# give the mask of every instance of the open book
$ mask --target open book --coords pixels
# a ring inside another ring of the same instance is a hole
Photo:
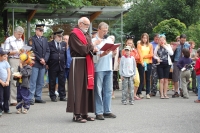
[[[108,43],[107,43],[99,50],[101,51],[105,51],[109,50],[114,51],[115,49],[121,45],[121,43],[114,44]]]

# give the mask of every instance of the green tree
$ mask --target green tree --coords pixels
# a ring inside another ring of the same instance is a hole
[[[194,47],[199,48],[200,46],[200,33],[199,35],[200,31],[200,22],[196,24],[192,24],[190,27],[189,25],[188,29],[184,32],[187,36],[187,40],[194,41],[196,44],[196,46]]]
[[[167,19],[171,18],[175,18],[179,19],[182,22],[186,24],[186,26],[188,26],[199,21],[200,9],[200,0],[166,0],[164,1],[158,0],[157,3],[161,8],[160,12],[159,13],[162,18]]]
[[[158,22],[162,20],[159,16],[158,13],[160,11],[160,7],[151,0],[142,0],[138,1],[134,1],[132,6],[129,12],[130,13],[125,14],[124,17],[124,28],[125,34],[129,33],[130,34],[135,35],[135,43],[138,39],[139,41],[142,34],[143,33],[147,33],[151,36],[153,28],[154,27],[156,26]]]
[[[149,33],[151,35],[153,31],[153,28],[160,22],[164,20],[174,18],[178,19],[182,22],[187,26],[189,26],[199,21],[200,11],[200,0],[133,0],[133,5],[131,8],[130,12],[126,14],[124,18],[125,20],[124,29],[126,33],[136,34],[136,40],[138,40],[139,39],[141,34],[145,32]]]
[[[153,32],[158,33],[164,33],[166,35],[168,43],[169,42],[174,41],[176,37],[177,36],[183,33],[186,29],[186,25],[178,20],[179,19],[172,18],[168,20],[165,20],[161,22],[156,26],[154,27]]]

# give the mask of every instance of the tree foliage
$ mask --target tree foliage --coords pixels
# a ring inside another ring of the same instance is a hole
[[[178,36],[185,31],[186,27],[186,25],[178,20],[179,19],[172,18],[171,19],[162,21],[156,26],[154,27],[153,32],[156,33],[164,33],[166,35],[168,43],[169,42],[174,41],[176,37],[177,36]]]
[[[175,18],[179,20],[185,24],[186,26],[190,26],[192,24],[196,23],[200,18],[199,19],[200,13],[200,0],[133,0],[133,5],[129,13],[126,14],[124,18],[125,20],[125,25],[124,29],[126,33],[136,34],[136,40],[138,40],[139,39],[141,34],[145,32],[149,33],[151,35],[153,32],[153,28],[160,22],[167,19]]]
[[[185,32],[185,33],[187,36],[188,40],[193,41],[196,43],[196,48],[199,48],[200,46],[200,33],[199,35],[200,31],[200,22],[196,24],[193,24],[190,26],[188,28]]]

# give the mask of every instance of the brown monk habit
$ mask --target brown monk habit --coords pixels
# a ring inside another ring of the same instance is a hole
[[[69,77],[68,88],[68,99],[66,112],[74,112],[74,114],[80,114],[85,115],[89,112],[94,112],[94,89],[92,90],[87,89],[87,72],[86,59],[84,58],[77,58],[74,63],[74,58],[72,61],[70,67]],[[93,47],[91,44],[91,38],[89,34],[88,33],[84,33],[88,43],[87,45],[83,45],[77,36],[73,33],[71,33],[69,37],[69,45],[72,59],[74,57],[86,57],[87,54],[91,52],[88,51],[93,51]],[[73,69],[73,65],[75,62],[75,64]],[[74,73],[74,77],[73,78],[73,73]],[[73,71],[74,68],[74,72]]]

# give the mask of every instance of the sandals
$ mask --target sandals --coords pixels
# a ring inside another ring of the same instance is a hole
[[[170,98],[166,95],[164,95],[165,100],[166,99],[168,99]]]
[[[88,121],[95,121],[95,119],[94,118],[87,115],[82,115],[82,118]]]
[[[81,115],[75,115],[73,118],[74,123],[75,122],[82,123],[86,123],[87,121],[87,120],[82,118]]]
[[[141,100],[141,98],[140,98],[136,96],[135,95],[134,100]]]
[[[164,99],[165,98],[162,94],[162,96],[160,96],[160,99]]]

